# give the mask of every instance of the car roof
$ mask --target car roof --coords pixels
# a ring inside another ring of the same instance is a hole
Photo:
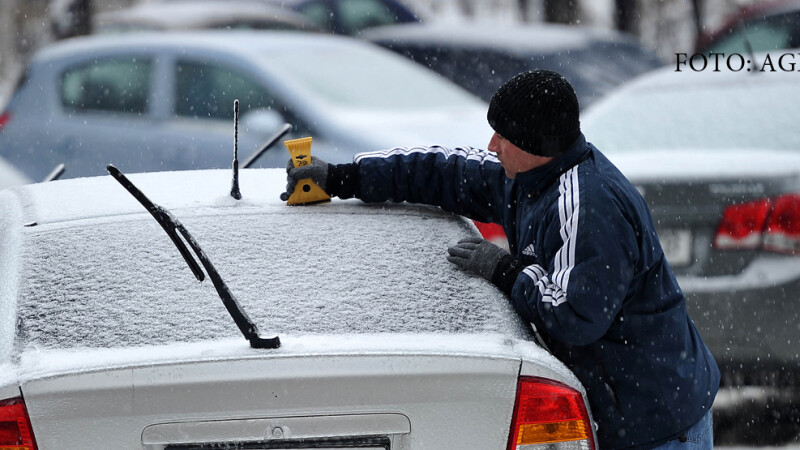
[[[504,24],[500,33],[496,24],[486,23],[472,23],[468,24],[447,22],[421,23],[393,25],[371,28],[362,32],[361,37],[369,40],[411,45],[416,44],[459,46],[482,48],[500,48],[507,52],[529,53],[527,52],[547,53],[576,48],[583,48],[596,41],[637,43],[633,37],[610,30],[588,27],[581,27],[553,24],[524,25],[520,24]]]
[[[300,46],[319,47],[332,46],[372,46],[368,43],[352,38],[325,34],[286,30],[191,30],[189,31],[163,31],[94,35],[72,38],[47,45],[37,52],[33,61],[67,58],[92,52],[112,51],[120,48],[137,50],[198,48],[210,51],[221,51],[240,54],[262,55],[267,51],[289,51]]]
[[[478,234],[472,222],[430,206],[403,204],[368,204],[352,199],[310,206],[288,206],[277,197],[285,189],[285,169],[247,169],[240,172],[241,201],[231,198],[231,170],[220,170],[129,174],[130,180],[156,204],[163,207],[184,224],[220,272],[240,303],[263,333],[310,334],[391,333],[488,333],[525,338],[529,333],[500,291],[480,278],[463,274],[446,261],[446,247],[461,238]],[[198,283],[168,238],[152,218],[111,176],[72,179],[14,187],[0,192],[0,269],[0,305],[17,305],[16,309],[0,308],[0,360],[9,352],[16,329],[17,346],[35,345],[50,348],[142,346],[232,338],[240,335],[210,283]]]
[[[196,1],[181,1],[162,3],[142,3],[129,8],[99,13],[95,18],[95,26],[101,28],[116,25],[136,25],[172,29],[192,28],[208,24],[224,22],[233,22],[238,20],[250,22],[258,20],[268,22],[281,23],[299,28],[315,28],[303,16],[292,11],[272,4],[247,1],[212,1],[208,0],[199,6]]]
[[[32,184],[13,187],[15,195],[24,200],[20,203],[22,216],[25,223],[50,224],[139,213],[143,212],[142,207],[111,177],[91,177]],[[152,199],[164,207],[177,210],[199,207],[221,207],[237,204],[229,195],[232,178],[232,170],[191,170],[176,172],[158,172],[128,175],[134,183],[141,184],[142,191],[159,193]],[[253,176],[254,171],[259,173],[262,169],[249,169],[240,171],[244,197],[241,204],[260,207],[275,207],[283,204],[278,197],[285,184],[285,177],[270,173],[274,170],[264,170],[267,176]]]

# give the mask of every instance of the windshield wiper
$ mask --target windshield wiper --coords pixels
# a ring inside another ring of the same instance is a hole
[[[292,125],[285,123],[279,130],[266,141],[262,144],[260,148],[246,159],[242,166],[244,168],[249,168],[268,150],[283,136],[287,133],[292,129]]]
[[[205,276],[202,269],[184,243],[186,241],[205,269],[224,305],[245,338],[249,341],[252,348],[259,348],[272,349],[280,347],[280,341],[278,337],[268,338],[261,338],[256,326],[242,308],[211,262],[185,227],[167,210],[151,201],[118,169],[112,165],[108,165],[107,170],[156,220],[166,232],[183,257],[198,280],[203,281]],[[178,231],[183,238],[179,236]]]

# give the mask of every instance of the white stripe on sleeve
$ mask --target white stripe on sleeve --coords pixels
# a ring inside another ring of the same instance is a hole
[[[485,150],[481,150],[470,147],[459,147],[449,148],[438,146],[430,147],[399,147],[387,150],[359,153],[354,158],[354,162],[359,163],[361,160],[369,158],[381,158],[385,159],[395,155],[407,155],[415,153],[426,153],[431,152],[443,154],[446,159],[453,155],[457,155],[465,158],[468,160],[475,160],[482,164],[486,162],[500,163],[494,153]]]

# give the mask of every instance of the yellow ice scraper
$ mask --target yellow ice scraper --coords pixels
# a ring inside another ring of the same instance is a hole
[[[330,196],[321,188],[309,178],[305,178],[298,181],[294,191],[287,201],[287,205],[298,205],[322,202],[330,200]],[[311,164],[311,157],[310,150],[312,141],[312,137],[306,137],[297,139],[284,141],[284,145],[288,148],[295,168]]]

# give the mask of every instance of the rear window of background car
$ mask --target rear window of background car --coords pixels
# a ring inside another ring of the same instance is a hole
[[[118,58],[100,59],[74,66],[64,71],[61,77],[61,86],[60,95],[62,106],[76,110],[84,110],[105,111],[142,114],[146,112],[150,87],[150,77],[152,62],[148,59],[131,57],[122,59]]]

